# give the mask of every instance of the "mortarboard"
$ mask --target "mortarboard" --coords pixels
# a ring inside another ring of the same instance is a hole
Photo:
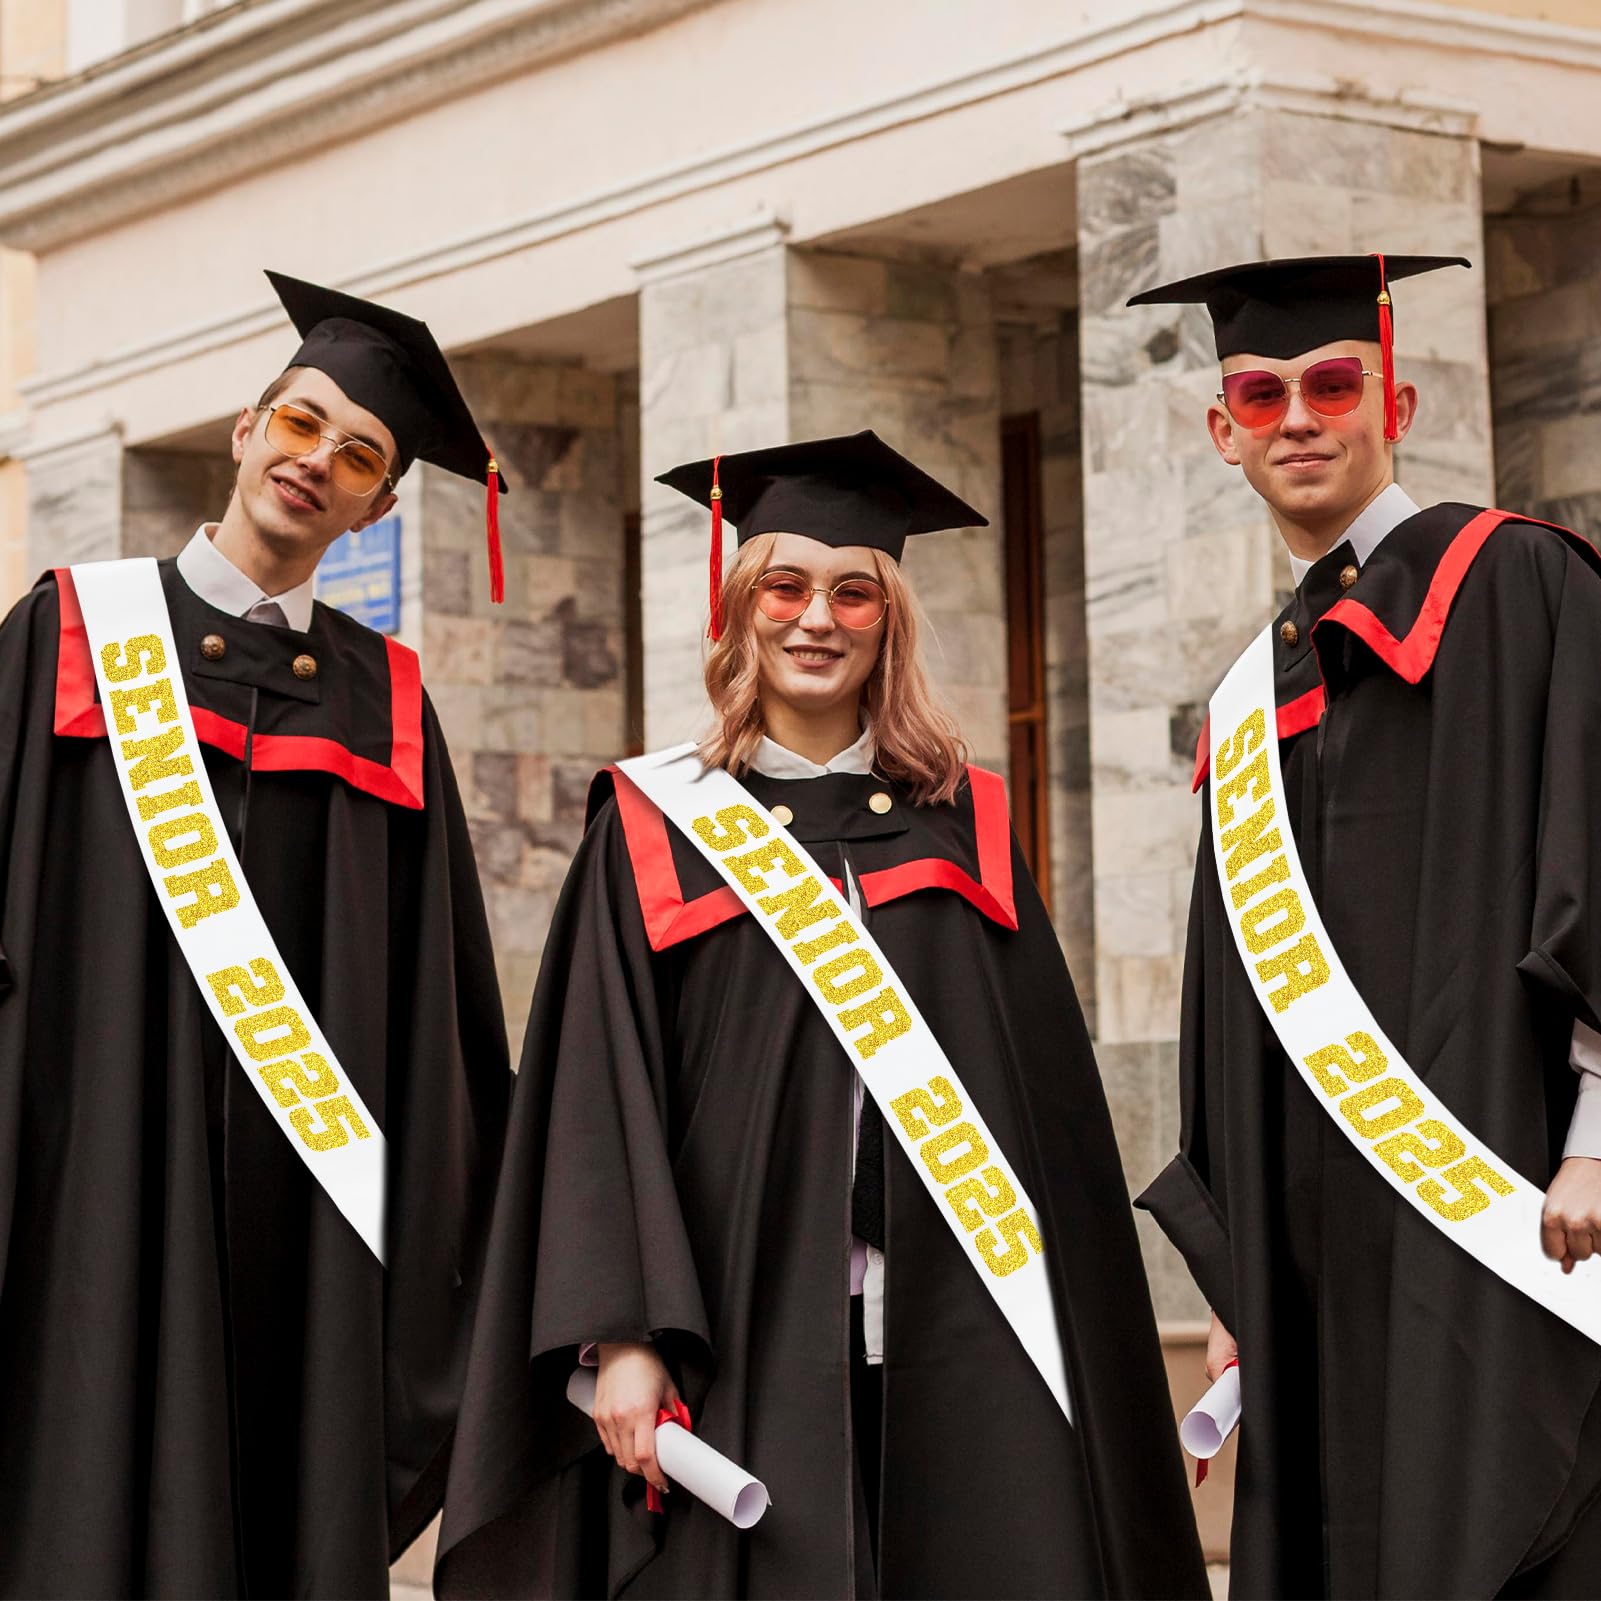
[[[736,525],[740,545],[762,533],[790,531],[835,547],[867,546],[900,560],[907,536],[987,524],[987,519],[870,431],[719,456],[677,466],[656,479],[710,509],[713,518],[710,569],[712,638],[721,636],[722,524],[724,517]]]
[[[267,275],[303,341],[287,368],[310,367],[326,373],[352,401],[378,417],[395,437],[397,480],[417,458],[486,486],[491,596],[496,603],[504,599],[504,582],[498,518],[498,496],[509,488],[464,399],[439,346],[424,321],[338,291],[268,270]]]
[[[1213,320],[1217,358],[1247,353],[1285,360],[1328,343],[1351,339],[1379,341],[1383,358],[1386,438],[1396,438],[1393,356],[1393,312],[1387,282],[1451,266],[1471,266],[1463,257],[1373,254],[1292,258],[1239,264],[1153,288],[1132,297],[1126,304],[1204,303]]]

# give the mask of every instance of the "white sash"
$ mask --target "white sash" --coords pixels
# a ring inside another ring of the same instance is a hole
[[[692,743],[621,762],[620,769],[683,833],[718,871],[781,952],[839,1041],[976,1273],[997,1303],[1069,1421],[1072,1417],[1064,1358],[1033,1205],[938,1042],[869,932],[857,924],[809,854],[730,773],[702,766]]]
[[[133,829],[156,895],[203,998],[247,1077],[307,1167],[378,1259],[384,1262],[385,1137],[333,1054],[265,925],[222,822],[195,731],[156,561],[134,559],[76,565],[71,570],[95,667],[114,761]]]
[[[1277,744],[1272,634],[1265,629],[1241,656],[1211,700],[1211,823],[1218,875],[1244,971],[1283,1047],[1320,1103],[1384,1181],[1435,1228],[1504,1280],[1601,1344],[1601,1281],[1590,1263],[1565,1276],[1539,1247],[1544,1195],[1465,1127],[1414,1072],[1377,1024],[1331,944],[1305,877],[1290,823]]]

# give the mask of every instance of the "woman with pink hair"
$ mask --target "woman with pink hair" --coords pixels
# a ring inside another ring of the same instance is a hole
[[[650,1596],[1205,1595],[1205,1583],[1127,1191],[1096,1066],[1062,953],[1009,826],[1003,780],[968,764],[960,732],[926,680],[916,602],[898,563],[907,536],[984,523],[983,517],[869,432],[687,464],[662,479],[712,510],[710,731],[697,746],[621,764],[596,780],[589,827],[552,923],[526,1041],[441,1540],[439,1593]],[[765,1482],[774,1504],[744,1533],[668,1482],[655,1455],[657,1419],[688,1411],[694,1431]],[[578,1363],[598,1364],[592,1423],[562,1398]],[[724,580],[720,526],[737,524],[739,552]]]

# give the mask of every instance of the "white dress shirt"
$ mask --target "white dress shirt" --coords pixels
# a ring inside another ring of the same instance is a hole
[[[288,627],[304,633],[310,628],[314,594],[314,576],[284,593],[269,597],[254,581],[236,567],[213,543],[218,524],[208,523],[198,529],[177,559],[177,570],[192,591],[215,608],[243,619],[259,607],[278,606]],[[249,619],[277,625],[276,616],[258,616]]]
[[[1579,1093],[1564,1148],[1564,1155],[1601,1159],[1601,1035],[1578,1020],[1574,1023],[1569,1062],[1581,1074]],[[1336,543],[1348,541],[1353,545],[1358,566],[1363,566],[1386,535],[1398,524],[1421,510],[1399,485],[1392,483],[1364,509]],[[1291,567],[1297,586],[1313,563],[1291,555]]]

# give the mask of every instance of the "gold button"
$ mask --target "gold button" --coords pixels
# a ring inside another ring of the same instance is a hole
[[[1293,647],[1299,642],[1299,631],[1297,625],[1292,621],[1285,621],[1280,628],[1280,638],[1286,646]]]
[[[200,643],[200,652],[207,661],[217,661],[223,658],[226,652],[226,642],[221,636],[213,633],[204,636]]]
[[[1359,568],[1354,564],[1347,564],[1341,571],[1339,575],[1339,582],[1342,589],[1349,590],[1357,581],[1359,577]]]
[[[314,657],[308,654],[301,654],[296,657],[292,664],[292,672],[299,678],[303,680],[310,680],[316,678],[318,671],[318,665]]]
[[[892,809],[893,803],[891,796],[883,791],[873,793],[868,802],[869,809],[877,814],[882,815],[886,814]]]
[[[779,804],[771,808],[771,814],[773,818],[781,827],[788,827],[793,821],[794,814],[788,806]]]

